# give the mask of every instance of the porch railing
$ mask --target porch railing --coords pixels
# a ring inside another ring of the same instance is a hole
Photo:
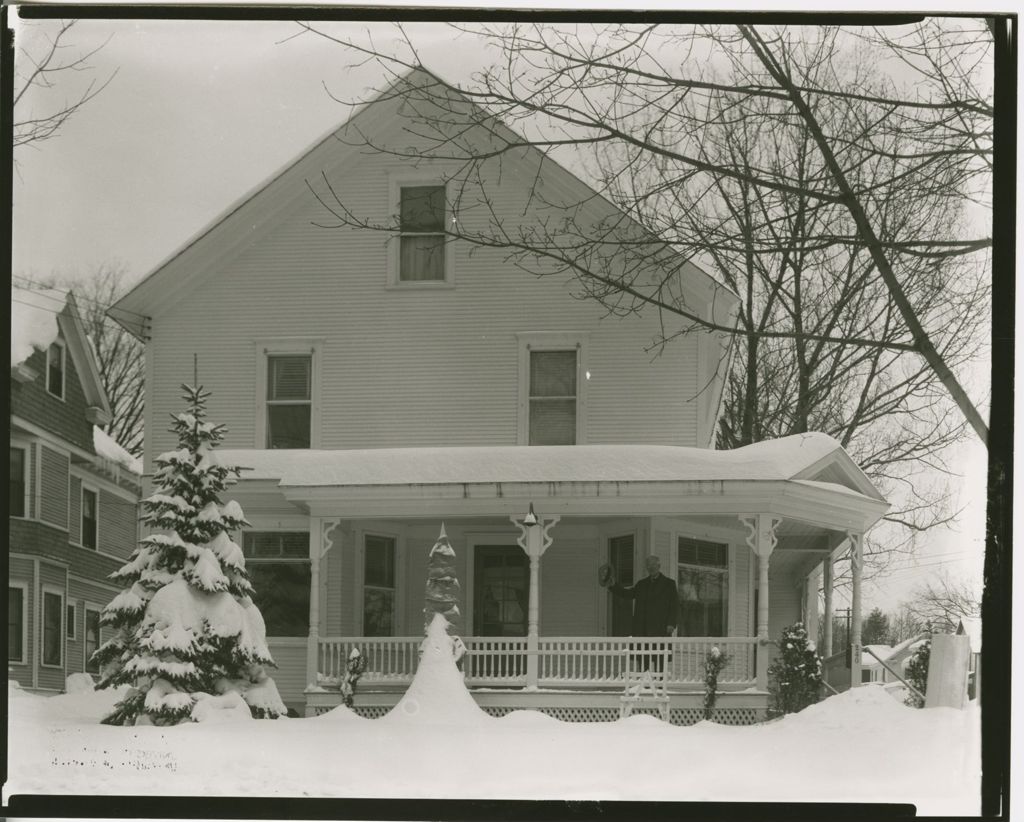
[[[616,687],[624,681],[627,659],[635,667],[651,660],[664,667],[668,686],[693,686],[703,684],[705,655],[715,646],[727,655],[727,663],[719,676],[719,684],[731,686],[754,686],[756,637],[684,637],[676,638],[574,637],[540,637],[538,644],[538,686],[543,687]],[[317,666],[322,683],[333,684],[343,676],[346,662],[353,648],[358,648],[367,662],[361,682],[400,685],[409,683],[415,674],[422,637],[319,637]],[[527,637],[462,637],[467,649],[463,669],[468,686],[527,686]]]

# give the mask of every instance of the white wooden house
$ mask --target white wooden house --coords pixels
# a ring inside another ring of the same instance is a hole
[[[574,176],[533,149],[503,156],[493,170],[465,180],[456,164],[369,152],[351,139],[356,133],[408,146],[417,142],[398,100],[385,94],[249,193],[153,272],[109,312],[147,343],[146,468],[174,443],[163,422],[180,406],[179,385],[197,378],[212,394],[209,417],[229,427],[221,459],[251,468],[233,492],[253,526],[241,539],[266,621],[281,694],[295,709],[317,712],[340,701],[332,686],[351,647],[359,647],[370,660],[356,696],[356,709],[375,717],[394,704],[415,670],[428,554],[443,521],[456,552],[462,589],[467,682],[481,705],[495,714],[526,705],[569,719],[616,717],[626,648],[629,606],[597,585],[597,568],[610,561],[628,583],[652,552],[679,585],[683,617],[677,636],[645,641],[669,654],[668,678],[673,722],[698,719],[705,653],[715,644],[730,655],[718,717],[727,722],[751,722],[763,713],[770,638],[798,619],[816,620],[817,574],[850,546],[859,555],[862,536],[886,511],[886,502],[835,440],[814,433],[728,452],[712,451],[729,338],[696,331],[674,339],[658,357],[645,350],[663,329],[654,310],[612,317],[593,300],[580,299],[564,275],[526,273],[504,253],[437,238],[451,218],[466,232],[489,218],[467,191],[485,187],[489,212],[535,219],[526,189],[543,184],[547,203],[586,201],[596,223],[613,209]],[[697,267],[686,263],[677,277],[678,292],[691,309],[720,324],[731,324],[738,300]],[[324,208],[310,191],[325,180],[374,220],[394,222],[395,233],[324,227]],[[532,505],[540,522],[532,529],[522,521]]]

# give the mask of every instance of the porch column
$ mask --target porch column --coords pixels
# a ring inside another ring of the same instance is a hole
[[[307,687],[317,686],[318,659],[319,653],[319,618],[320,610],[319,593],[320,589],[319,582],[320,560],[322,549],[323,528],[324,520],[319,517],[310,517],[310,534],[309,547],[310,569],[309,623],[307,640],[306,673]]]
[[[823,657],[827,658],[833,654],[833,599],[834,569],[831,549],[826,556],[823,565],[824,624],[823,629]]]
[[[770,557],[777,544],[775,530],[781,522],[781,518],[766,514],[740,515],[740,519],[750,532],[745,539],[758,559],[759,578],[757,624],[757,668],[756,675],[757,687],[762,690],[767,689],[768,647],[770,642],[768,625],[769,611],[769,567]]]
[[[540,558],[553,541],[548,531],[560,520],[560,516],[540,517],[534,516],[531,503],[530,513],[522,519],[510,515],[510,521],[520,529],[521,535],[517,539],[517,543],[526,553],[529,559],[530,575],[527,645],[527,690],[537,690],[538,685],[539,655],[539,576]]]
[[[850,639],[851,657],[851,687],[861,686],[861,655],[862,651],[861,628],[861,587],[863,563],[863,533],[850,531],[846,533],[851,546],[852,591],[851,596],[851,634]]]
[[[319,659],[321,564],[323,558],[333,545],[329,534],[340,524],[340,520],[326,517],[311,517],[309,548],[310,570],[309,624],[307,640],[306,671],[307,686],[316,686]]]

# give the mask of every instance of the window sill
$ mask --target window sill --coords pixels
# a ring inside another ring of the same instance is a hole
[[[60,671],[64,670],[64,665],[60,664],[40,663],[40,667],[51,670]]]
[[[438,290],[451,290],[455,288],[455,283],[447,279],[445,280],[401,281],[391,281],[385,286],[385,290],[392,291],[397,291],[408,290],[415,291],[435,289]]]
[[[12,660],[8,659],[8,665],[13,666],[27,666],[30,664],[25,660]]]

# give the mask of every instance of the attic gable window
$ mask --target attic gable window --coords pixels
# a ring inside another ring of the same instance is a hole
[[[574,348],[569,350],[543,351],[530,351],[529,419],[529,445],[576,445],[577,415],[577,352]]]
[[[587,356],[589,333],[584,331],[564,332],[518,332],[519,352],[519,392],[517,441],[520,445],[543,446],[578,445],[586,442],[587,386],[591,378]]]
[[[269,356],[267,363],[267,402],[266,448],[299,449],[311,448],[312,380],[312,355],[301,356],[289,355],[285,356]]]
[[[418,185],[399,187],[399,216],[400,244],[398,274],[398,282],[444,282],[446,278],[446,246],[445,242],[446,198],[444,185]]]
[[[60,342],[53,342],[47,351],[47,367],[46,372],[47,376],[46,383],[48,393],[60,399],[64,399],[65,393],[65,380],[66,350]]]

